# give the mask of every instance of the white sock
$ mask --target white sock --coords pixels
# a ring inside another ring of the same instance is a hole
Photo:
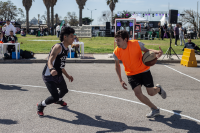
[[[42,102],[42,106],[46,106],[45,100],[43,101]]]
[[[59,101],[62,101],[62,98],[59,98]]]

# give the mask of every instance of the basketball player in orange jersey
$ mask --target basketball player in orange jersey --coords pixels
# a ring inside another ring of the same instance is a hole
[[[144,47],[144,44],[136,40],[129,40],[129,36],[127,31],[121,30],[122,31],[118,31],[115,35],[116,42],[118,47],[114,50],[113,56],[115,60],[115,68],[121,84],[123,88],[127,90],[127,84],[122,80],[121,73],[120,63],[119,61],[120,59],[123,63],[126,75],[127,75],[129,84],[130,84],[134,92],[136,97],[143,103],[150,107],[151,108],[151,112],[145,116],[148,118],[151,118],[156,116],[160,114],[160,110],[142,93],[141,86],[144,85],[149,95],[152,96],[156,95],[157,93],[161,95],[161,96],[164,100],[166,97],[166,92],[162,89],[161,85],[157,84],[155,88],[152,76],[150,71],[150,67],[149,66],[145,66],[142,61],[142,52],[153,51],[156,55],[158,59],[163,53],[162,49],[158,50],[148,49]]]

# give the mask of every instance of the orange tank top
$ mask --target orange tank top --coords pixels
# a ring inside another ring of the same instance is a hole
[[[114,51],[114,53],[117,57],[118,59],[122,61],[124,66],[125,72],[127,76],[135,75],[146,71],[150,68],[149,66],[145,66],[142,61],[142,55],[143,57],[142,52],[140,46],[137,40],[131,40],[127,42],[127,48],[125,49],[120,48],[116,47]]]

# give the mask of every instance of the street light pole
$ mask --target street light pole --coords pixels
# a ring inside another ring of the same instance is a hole
[[[87,8],[87,9],[91,11],[91,20],[92,20],[92,11],[96,10],[98,9],[91,10]],[[92,21],[91,21],[91,25],[92,25]]]

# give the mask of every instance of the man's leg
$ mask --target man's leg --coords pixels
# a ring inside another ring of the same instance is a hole
[[[180,38],[180,47],[182,44],[182,36],[178,37]]]
[[[177,35],[175,35],[175,46],[177,46]]]
[[[47,87],[47,88],[51,94],[51,96],[47,98],[48,99],[42,101],[41,103],[37,104],[38,108],[37,106],[37,113],[39,116],[43,116],[43,114],[44,116],[43,111],[46,106],[47,105],[57,102],[59,100],[59,96],[57,88],[56,83],[52,81],[48,82],[45,82],[45,83]]]
[[[133,90],[135,94],[135,95],[140,101],[148,106],[153,109],[159,109],[144,95],[143,94],[141,89],[141,85],[138,86],[133,89]]]

